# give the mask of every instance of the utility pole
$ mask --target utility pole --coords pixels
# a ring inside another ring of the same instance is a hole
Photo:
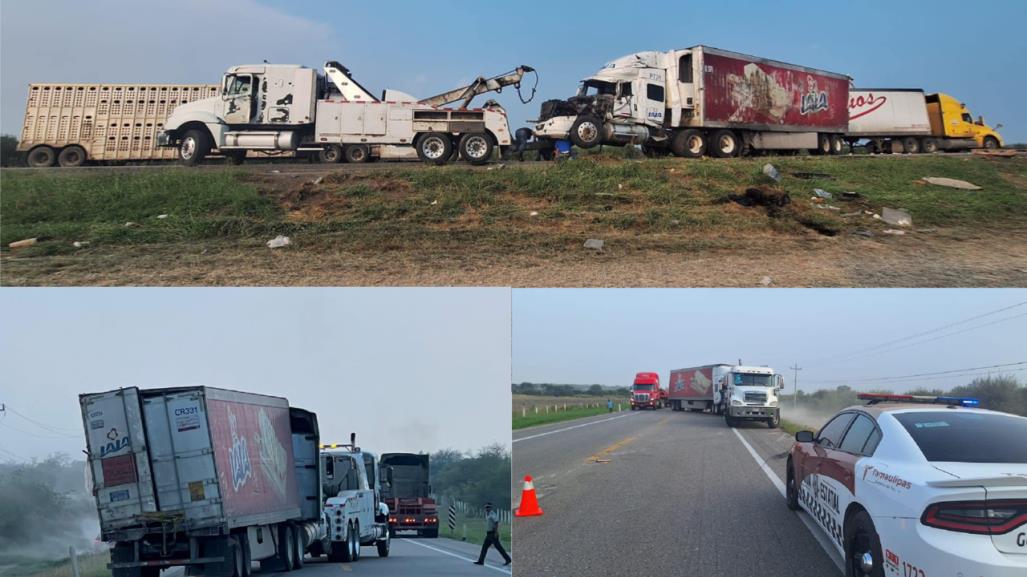
[[[797,372],[803,369],[796,363],[792,367],[788,367],[793,371],[793,409],[797,410]]]

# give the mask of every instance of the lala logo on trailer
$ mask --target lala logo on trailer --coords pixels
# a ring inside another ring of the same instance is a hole
[[[800,113],[803,115],[811,114],[828,109],[828,97],[827,92],[823,90],[819,90],[817,80],[811,75],[807,75],[807,92],[802,96],[801,101]]]
[[[111,428],[106,435],[108,442],[100,448],[100,454],[101,458],[106,457],[118,452],[129,445],[129,438],[126,436],[121,438],[119,431],[115,428]]]
[[[233,489],[236,493],[245,484],[252,474],[252,468],[249,455],[247,439],[243,436],[238,436],[237,431],[237,421],[235,416],[229,408],[228,411],[228,416],[232,441],[229,451],[229,458],[233,484]]]

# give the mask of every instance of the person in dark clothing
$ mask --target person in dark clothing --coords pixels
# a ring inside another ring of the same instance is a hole
[[[511,564],[511,559],[504,549],[500,541],[498,528],[499,522],[499,516],[498,512],[494,511],[491,503],[485,503],[485,517],[487,525],[487,530],[478,561],[475,562],[476,565],[484,565],[484,561],[487,553],[490,546],[494,546],[496,549],[505,560],[504,566]]]

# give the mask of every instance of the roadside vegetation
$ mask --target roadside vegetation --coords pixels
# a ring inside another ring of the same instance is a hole
[[[454,167],[330,173],[323,178],[230,169],[192,170],[178,168],[116,173],[2,173],[2,243],[37,237],[41,242],[18,253],[27,256],[77,252],[72,242],[90,242],[89,250],[113,246],[219,242],[257,245],[281,233],[301,247],[343,246],[355,251],[397,250],[426,243],[439,248],[472,248],[489,253],[578,251],[583,240],[592,236],[635,249],[682,252],[731,246],[736,239],[750,235],[835,235],[863,230],[879,232],[888,226],[862,212],[879,213],[884,206],[910,210],[915,227],[957,227],[1018,228],[1027,223],[1027,160],[962,157],[882,158],[779,157],[723,160],[633,160],[594,155],[550,166],[495,165],[493,171]],[[791,203],[782,207],[742,206],[729,199],[755,185],[791,196]],[[967,179],[985,190],[968,192],[917,183],[924,175]],[[834,193],[835,199],[819,205],[810,201],[814,187]],[[780,184],[772,183],[760,170],[769,161],[783,175]],[[857,191],[859,198],[840,200],[842,191]]]
[[[607,401],[614,401],[614,411],[629,410],[630,390],[626,387],[607,387],[597,384],[587,386],[549,383],[526,383],[512,384],[513,398],[513,428],[518,429],[598,415],[608,412]]]

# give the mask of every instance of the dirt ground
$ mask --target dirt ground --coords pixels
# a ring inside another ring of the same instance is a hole
[[[994,287],[1027,286],[1027,231],[976,231],[938,229],[910,232],[904,236],[808,235],[804,237],[770,234],[733,239],[729,246],[670,254],[654,250],[635,250],[610,239],[600,254],[576,244],[531,254],[490,253],[436,243],[388,250],[333,248],[330,243],[307,247],[298,245],[272,251],[256,242],[146,245],[90,249],[74,254],[20,258],[16,252],[5,255],[0,263],[2,283],[9,286],[53,285],[246,286],[502,286],[525,287],[759,287],[769,278],[771,287]]]

